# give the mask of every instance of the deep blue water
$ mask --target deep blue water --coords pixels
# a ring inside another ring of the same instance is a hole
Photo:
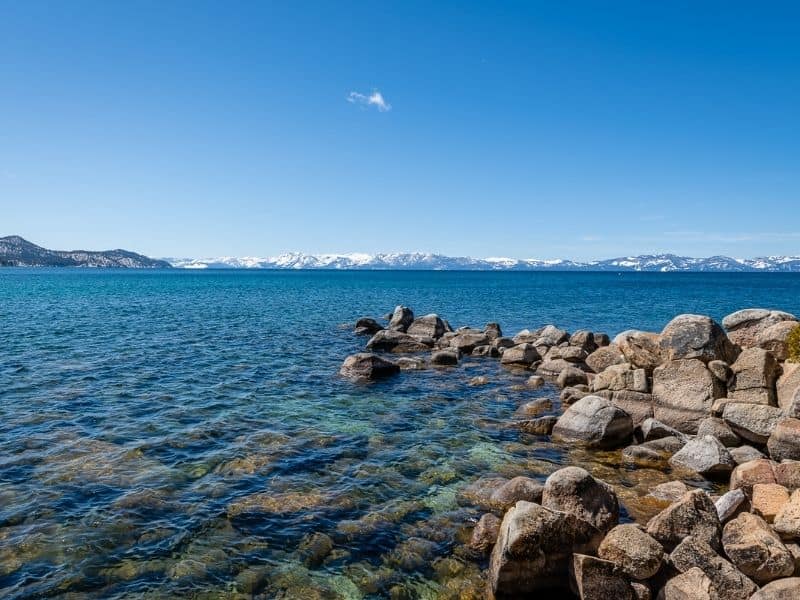
[[[465,272],[111,271],[0,269],[0,596],[15,598],[54,597],[210,597],[361,598],[386,597],[467,598],[481,588],[481,564],[464,557],[463,541],[479,512],[455,501],[463,487],[485,474],[545,476],[557,466],[582,459],[574,451],[523,435],[506,425],[516,406],[536,396],[558,397],[552,385],[533,393],[518,386],[526,375],[503,371],[490,359],[465,360],[458,368],[405,373],[379,385],[355,385],[335,375],[345,356],[362,348],[366,340],[351,335],[352,324],[359,316],[380,316],[402,302],[421,314],[436,312],[457,326],[499,321],[506,334],[552,322],[570,330],[588,328],[613,334],[629,328],[660,330],[673,315],[689,311],[719,318],[742,307],[770,307],[800,314],[800,274],[481,273]],[[334,548],[321,565],[308,560],[302,546],[313,534],[329,535]],[[591,468],[625,488],[641,484],[607,458]],[[469,377],[486,374],[491,384],[470,388]],[[631,499],[627,518],[637,516]]]

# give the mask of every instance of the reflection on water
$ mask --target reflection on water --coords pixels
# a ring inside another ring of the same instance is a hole
[[[471,529],[482,512],[467,488],[481,477],[531,476],[542,480],[562,464],[580,464],[617,487],[626,519],[645,520],[665,505],[645,496],[650,488],[669,479],[661,471],[625,469],[619,452],[589,454],[522,433],[508,424],[517,407],[537,397],[550,397],[553,415],[560,411],[557,391],[551,384],[534,391],[524,385],[527,373],[504,370],[492,359],[470,359],[458,367],[409,372],[377,385],[354,385],[335,376],[342,358],[364,346],[342,324],[364,314],[381,313],[401,300],[444,314],[455,325],[479,325],[496,318],[509,331],[553,321],[575,329],[581,305],[566,306],[575,286],[520,286],[520,280],[425,282],[355,274],[350,278],[235,274],[203,275],[17,273],[0,276],[1,333],[0,390],[0,590],[5,597],[167,598],[184,595],[200,598],[482,598],[484,561],[465,550]],[[608,316],[620,282],[608,278],[607,301],[600,319],[620,331],[629,325],[636,298],[620,305],[617,317]],[[498,298],[497,290],[510,285],[516,294],[514,307]],[[719,303],[718,288],[705,290],[710,303]],[[486,385],[469,385],[474,377],[487,377]]]

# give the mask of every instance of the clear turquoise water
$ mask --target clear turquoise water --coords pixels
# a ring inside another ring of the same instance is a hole
[[[0,269],[0,597],[229,597],[342,598],[479,598],[482,563],[465,557],[462,543],[479,511],[455,501],[462,487],[484,474],[545,476],[559,465],[586,459],[573,451],[517,432],[506,424],[517,405],[536,396],[558,397],[553,386],[532,393],[517,386],[526,376],[501,370],[493,360],[466,360],[457,369],[411,372],[377,385],[355,385],[336,377],[341,361],[367,341],[351,334],[352,323],[362,315],[380,316],[402,302],[421,314],[435,311],[457,326],[499,321],[506,333],[547,323],[616,333],[627,328],[660,329],[675,313],[694,312],[720,317],[745,306],[773,307],[800,314],[800,276],[791,274],[655,274],[399,272],[166,272]],[[315,532],[330,536],[334,548],[322,564],[309,563],[299,546]],[[638,484],[608,456],[592,467],[624,488]],[[487,374],[490,385],[470,388],[469,377]],[[632,502],[626,517],[637,517]]]

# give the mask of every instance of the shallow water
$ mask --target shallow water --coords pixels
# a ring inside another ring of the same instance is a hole
[[[362,315],[380,316],[402,301],[418,313],[437,312],[456,326],[499,321],[506,333],[551,322],[571,330],[584,327],[613,334],[628,328],[659,329],[675,314],[694,311],[719,318],[744,306],[768,306],[800,314],[800,276],[793,274],[473,273],[445,272],[165,272],[1,269],[0,274],[0,595],[7,597],[161,597],[410,598],[480,598],[482,564],[467,557],[462,544],[480,511],[459,503],[459,491],[482,475],[545,477],[560,465],[579,462],[618,486],[627,519],[645,518],[651,508],[636,501],[651,484],[667,480],[663,473],[620,470],[618,452],[590,456],[516,431],[507,424],[517,405],[536,397],[558,398],[554,386],[532,391],[520,386],[528,374],[505,371],[492,359],[465,359],[458,368],[409,372],[377,385],[354,385],[335,376],[342,359],[367,341],[351,335],[352,323]],[[490,384],[471,388],[468,379],[486,374]]]

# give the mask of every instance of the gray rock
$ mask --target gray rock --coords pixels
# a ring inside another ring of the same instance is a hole
[[[545,380],[543,377],[536,375],[531,375],[526,381],[526,385],[532,389],[536,389],[541,387],[545,385]]]
[[[430,314],[416,318],[408,327],[406,331],[410,335],[414,335],[427,337],[437,339],[444,335],[446,328],[443,320],[437,314]]]
[[[641,429],[644,442],[666,437],[674,437],[686,439],[685,435],[677,430],[661,422],[654,418],[650,418],[642,421]]]
[[[794,558],[778,537],[761,517],[748,513],[743,513],[725,525],[722,536],[722,542],[725,553],[733,564],[743,573],[758,584],[763,585],[777,578],[791,576],[794,571]]]
[[[487,357],[496,358],[501,356],[500,350],[496,347],[487,344],[474,347],[471,353],[472,356],[483,356]]]
[[[661,334],[660,345],[665,362],[686,359],[698,359],[706,363],[713,360],[722,360],[732,364],[736,358],[737,352],[735,346],[731,342],[720,325],[707,316],[684,314],[676,317],[666,325]]]
[[[570,587],[580,600],[591,600],[599,598],[613,598],[617,600],[636,600],[636,593],[622,571],[615,563],[588,555],[576,553],[570,566]]]
[[[747,504],[747,499],[744,493],[741,489],[735,489],[727,492],[715,502],[715,506],[720,522],[724,523],[729,520],[732,516],[736,514],[739,509]]]
[[[553,325],[548,325],[541,329],[538,337],[534,344],[537,346],[543,345],[550,346],[555,346],[563,342],[567,342],[570,336],[569,336],[568,332]]]
[[[491,555],[488,576],[488,599],[493,600],[510,600],[541,592],[545,590],[562,589],[567,585],[569,565],[574,553],[592,553],[597,549],[602,535],[595,527],[571,514],[552,510],[530,502],[521,501],[507,511],[503,519],[497,541]]]
[[[757,590],[757,586],[731,563],[722,557],[707,543],[693,536],[688,536],[671,552],[670,559],[672,565],[680,572],[685,572],[695,567],[700,568],[710,580],[719,597],[729,600],[747,600]]]
[[[384,328],[374,319],[364,317],[366,318],[360,318],[356,323],[354,331],[357,335],[373,335]]]
[[[652,518],[647,525],[647,532],[669,552],[685,538],[691,534],[714,548],[719,548],[721,531],[721,526],[715,505],[709,495],[704,490],[696,489],[688,492],[675,502]]]
[[[617,524],[619,519],[619,505],[617,497],[612,487],[601,480],[596,479],[585,470],[579,467],[566,467],[555,472],[548,477],[544,486],[541,503],[544,507],[572,514],[581,519],[591,524],[600,531],[607,532]]]
[[[689,441],[685,446],[672,456],[669,462],[672,466],[688,469],[708,477],[717,477],[729,474],[736,465],[726,448],[715,437],[707,435]]]
[[[493,492],[490,498],[490,502],[495,509],[503,513],[521,500],[530,502],[541,503],[544,488],[543,484],[533,479],[522,476],[518,476],[513,478]]]
[[[686,485],[686,484],[680,481],[670,481],[655,486],[649,493],[648,496],[660,501],[665,501],[673,503],[681,500],[686,493],[691,490]]]
[[[402,353],[423,352],[429,350],[433,345],[433,340],[429,338],[421,338],[412,336],[397,330],[381,330],[374,335],[367,343],[367,348],[371,350],[398,353]]]
[[[560,394],[560,400],[563,406],[567,406],[573,404],[582,398],[591,394],[587,391],[583,390],[581,387],[567,387],[562,390]]]
[[[596,396],[586,396],[570,406],[558,420],[553,430],[553,435],[564,440],[579,442],[589,447],[606,448],[616,447],[626,444],[633,434],[633,423],[629,414],[615,406],[609,400]]]
[[[767,443],[767,447],[771,458],[775,461],[792,460],[800,460],[800,419],[785,417],[778,421],[769,438]]]
[[[715,399],[722,397],[725,391],[720,382],[700,360],[679,360],[666,363],[655,369],[653,377],[654,417],[684,433],[696,434],[699,423],[710,414]]]
[[[432,353],[431,358],[431,364],[441,366],[454,366],[458,364],[459,360],[459,352],[456,350],[439,350]]]
[[[732,430],[742,438],[750,442],[762,445],[767,443],[771,433],[775,428],[782,415],[780,409],[762,404],[740,403],[730,403],[725,405],[722,416],[723,420],[730,426]]]
[[[504,350],[501,360],[501,364],[508,366],[527,367],[541,358],[537,350],[532,344],[527,343],[523,343]]]
[[[412,323],[414,319],[413,311],[409,308],[404,306],[398,305],[393,312],[389,322],[389,329],[396,331],[405,332]]]
[[[374,354],[368,353],[357,353],[346,358],[341,367],[339,373],[345,377],[356,380],[375,380],[395,375],[400,372],[399,366]]]
[[[517,423],[517,427],[523,432],[534,435],[550,435],[554,426],[557,421],[558,417],[554,416],[544,416],[538,418],[522,420]]]
[[[642,580],[648,579],[658,573],[664,558],[663,546],[638,526],[633,524],[623,524],[615,527],[605,537],[598,550],[599,557],[619,565],[627,576],[633,579]]]
[[[727,448],[737,447],[741,444],[741,440],[721,418],[715,417],[708,417],[699,423],[697,434],[698,437],[709,435],[716,438]]]
[[[575,367],[568,367],[559,373],[557,380],[558,385],[563,388],[576,385],[584,384],[588,384],[588,378],[585,372]]]
[[[740,465],[747,462],[766,457],[763,453],[749,445],[745,445],[737,448],[730,448],[729,452],[737,464]]]
[[[539,416],[553,408],[552,401],[548,398],[538,398],[525,403],[517,408],[514,414],[514,417],[521,418],[530,418]]]
[[[640,426],[642,422],[649,418],[653,418],[653,399],[651,394],[644,393],[626,390],[611,392],[611,400],[614,405],[626,412],[630,415],[635,427]],[[596,395],[604,396],[605,392],[601,392]]]
[[[462,330],[455,331],[455,335],[449,338],[448,343],[449,347],[455,349],[464,354],[471,354],[476,347],[490,345],[492,341],[486,333],[475,330]]]

